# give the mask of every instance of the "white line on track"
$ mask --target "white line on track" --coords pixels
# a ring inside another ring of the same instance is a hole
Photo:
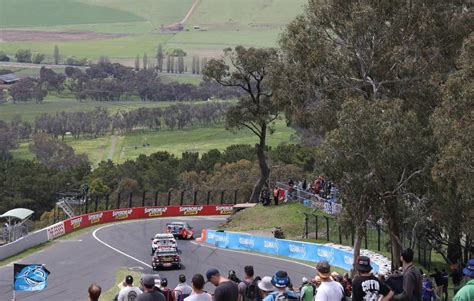
[[[107,247],[117,252],[118,253],[123,255],[147,267],[152,268],[152,266],[128,254],[106,243],[99,238],[97,236],[97,232],[102,229],[116,225],[118,225],[126,223],[143,222],[145,220],[132,220],[134,221],[130,221],[118,223],[114,223],[103,226],[93,231],[92,235],[93,235],[94,239],[101,243]],[[169,218],[172,219],[181,219],[192,220],[213,219],[226,219],[223,217],[208,217],[198,218],[194,217],[186,218],[181,217],[177,218]]]
[[[130,255],[108,244],[103,241],[99,238],[97,237],[96,233],[100,230],[114,225],[115,224],[111,224],[99,228],[94,231],[93,232],[92,234],[95,239],[107,247],[117,252],[118,253],[123,255],[147,267],[153,268],[152,267],[152,266]],[[131,221],[134,222],[138,222],[136,221]]]
[[[268,258],[287,262],[292,263],[311,268],[315,270],[316,268],[313,266],[297,261],[293,261],[293,260],[276,257],[267,255],[253,253],[244,251],[234,250],[224,248],[220,248],[207,245],[200,243],[198,243],[191,241],[191,243],[197,245],[211,249],[216,250],[226,251],[228,252],[237,253],[254,256]]]
[[[296,264],[314,269],[315,267],[307,264],[292,260],[265,255],[246,252],[244,251],[232,250],[228,249],[209,246],[204,244],[191,241],[192,244],[211,249],[224,251],[243,254],[248,255],[273,259],[287,262]],[[152,268],[152,266],[124,252],[106,243],[99,238],[98,238],[96,234],[99,230],[116,225],[127,223],[142,222],[145,220],[134,220],[125,222],[108,224],[95,230],[92,234],[95,239],[107,247],[147,267]],[[194,218],[190,218],[186,220],[191,220]],[[202,219],[201,218],[197,218],[196,220]],[[202,218],[203,220],[207,218]],[[207,219],[213,219],[212,218]]]

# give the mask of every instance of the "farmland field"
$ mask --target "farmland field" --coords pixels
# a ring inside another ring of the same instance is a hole
[[[16,115],[21,116],[23,120],[34,121],[36,117],[43,113],[54,114],[63,111],[70,112],[89,111],[94,109],[97,107],[102,107],[112,112],[133,110],[142,107],[165,107],[177,102],[151,102],[131,101],[109,102],[89,101],[79,102],[71,98],[59,98],[53,97],[51,98],[46,98],[42,104],[28,103],[20,103],[16,104],[10,103],[0,105],[0,120],[9,121]],[[202,101],[195,101],[191,104],[196,104],[203,103]]]
[[[160,26],[180,22],[192,6],[193,0],[14,0],[0,0],[0,31],[0,49],[13,56],[18,49],[25,48],[51,56],[54,45],[58,45],[62,57],[74,56],[95,59],[103,55],[131,65],[135,56],[147,52],[149,57],[155,53],[157,44],[161,43],[166,48],[181,48],[188,52],[188,56],[197,55],[212,57],[219,55],[224,47],[240,45],[264,47],[276,46],[278,35],[283,27],[298,14],[303,12],[303,6],[308,0],[201,0],[185,24],[185,30],[178,32],[163,32]],[[80,40],[74,40],[64,36],[66,31],[87,35]],[[24,38],[25,32],[34,32],[35,38]],[[45,32],[54,32],[46,36]]]
[[[233,144],[249,144],[253,145],[257,142],[256,137],[249,130],[244,130],[233,133],[225,129],[224,125],[217,125],[205,128],[196,128],[181,130],[168,130],[136,132],[117,137],[115,148],[111,151],[112,140],[110,135],[93,139],[83,139],[75,140],[66,138],[66,142],[74,148],[77,153],[84,153],[88,155],[90,161],[96,166],[99,162],[108,158],[109,152],[113,154],[112,158],[114,162],[123,162],[127,160],[137,158],[140,154],[144,154],[148,155],[158,151],[167,151],[180,157],[183,152],[190,151],[202,153],[214,149],[222,150]],[[271,146],[275,146],[283,142],[288,142],[297,139],[294,134],[294,130],[286,126],[284,120],[278,120],[275,125],[276,132],[268,137],[267,144]],[[21,144],[17,150],[13,151],[14,157],[19,158],[31,159],[33,157],[28,148],[28,143],[26,142]]]

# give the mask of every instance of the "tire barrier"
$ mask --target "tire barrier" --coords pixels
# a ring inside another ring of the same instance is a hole
[[[62,221],[43,229],[39,230],[6,245],[0,246],[0,260],[10,257],[30,248],[44,243],[76,230],[99,224],[126,220],[151,218],[189,216],[204,216],[229,215],[233,213],[233,205],[185,205],[181,206],[152,206],[146,207],[124,208],[91,213],[75,216]]]
[[[268,237],[256,236],[248,234],[232,232],[226,232],[206,229],[206,242],[214,245],[217,247],[236,250],[253,251],[265,254],[273,255],[314,262],[324,260],[328,261],[331,265],[347,270],[352,269],[353,257],[351,250],[338,245],[327,245],[279,239]],[[377,257],[372,256],[372,266],[375,273],[382,271],[386,272],[390,270],[390,261],[377,253]]]

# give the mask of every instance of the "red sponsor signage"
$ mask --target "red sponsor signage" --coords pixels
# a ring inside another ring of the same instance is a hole
[[[187,216],[198,216],[221,215],[228,215],[232,213],[233,205],[184,205],[182,206],[157,206],[147,207],[125,208],[104,211],[86,214],[67,219],[64,222],[64,228],[66,234],[75,230],[93,225],[123,220],[160,217]]]

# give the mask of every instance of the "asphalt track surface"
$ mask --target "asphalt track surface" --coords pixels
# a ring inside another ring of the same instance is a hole
[[[105,292],[115,285],[115,272],[118,267],[125,267],[137,269],[144,273],[158,273],[161,278],[167,277],[170,288],[174,288],[178,282],[178,275],[184,273],[188,279],[188,284],[194,274],[199,273],[204,274],[208,268],[215,267],[223,274],[227,274],[230,269],[235,270],[239,278],[243,273],[244,265],[253,265],[257,276],[271,276],[278,270],[284,270],[289,273],[295,288],[299,287],[302,277],[314,277],[314,270],[311,266],[257,254],[222,249],[218,249],[203,243],[179,240],[178,246],[182,252],[181,256],[183,267],[179,270],[167,270],[153,271],[150,265],[151,261],[150,250],[151,243],[150,239],[158,232],[163,232],[166,222],[179,218],[161,218],[151,220],[144,220],[107,224],[92,232],[86,233],[69,240],[59,240],[50,247],[27,257],[18,262],[23,263],[43,263],[51,272],[48,281],[48,287],[42,292],[17,292],[17,300],[42,301],[87,300],[87,288],[93,282],[98,283]],[[0,267],[0,301],[11,301],[12,291],[13,266]],[[204,228],[214,228],[226,219],[221,217],[193,217],[178,219],[188,221],[195,229],[197,234]],[[211,283],[207,283],[205,289],[210,292],[215,291]]]

